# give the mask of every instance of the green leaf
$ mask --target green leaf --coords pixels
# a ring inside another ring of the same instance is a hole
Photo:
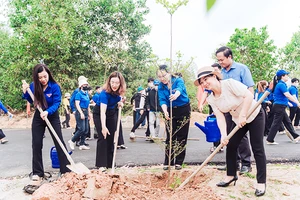
[[[213,6],[215,4],[216,0],[206,0],[206,10],[207,12],[210,11],[210,10]]]

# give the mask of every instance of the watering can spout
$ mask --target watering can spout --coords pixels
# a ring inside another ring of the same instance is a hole
[[[208,128],[204,126],[203,126],[197,122],[195,122],[195,124],[200,130],[206,134],[208,133]]]

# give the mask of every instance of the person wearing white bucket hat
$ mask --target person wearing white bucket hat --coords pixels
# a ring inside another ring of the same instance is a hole
[[[73,137],[68,142],[70,146],[70,147],[73,151],[75,147],[75,142],[80,138],[79,146],[79,150],[88,150],[91,148],[86,145],[85,146],[85,141],[87,134],[89,130],[89,126],[90,110],[89,106],[90,100],[88,92],[88,85],[89,85],[86,78],[81,78],[79,81],[79,90],[76,95],[75,98],[76,113],[75,111],[76,126],[77,130],[75,132]]]
[[[217,72],[211,67],[204,67],[199,69],[197,79],[193,82],[196,86],[200,85],[206,89],[213,91],[207,98],[207,102],[210,104],[217,119],[217,121],[221,134],[221,143],[225,146],[227,145],[226,155],[227,173],[225,180],[217,184],[218,187],[227,187],[233,182],[235,184],[238,179],[236,172],[237,149],[244,135],[249,131],[251,140],[251,145],[257,168],[257,184],[255,192],[255,196],[261,196],[265,194],[266,188],[266,159],[263,141],[264,136],[265,114],[260,104],[257,108],[248,118],[246,118],[248,110],[256,104],[256,102],[253,98],[253,94],[247,89],[247,86],[238,81],[231,79],[221,80],[221,74]],[[232,116],[232,119],[235,124],[241,128],[233,135],[229,141],[226,139],[227,133],[225,114],[229,112]]]

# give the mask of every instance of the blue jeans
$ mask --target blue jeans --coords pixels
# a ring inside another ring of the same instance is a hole
[[[84,119],[81,119],[80,114],[77,110],[75,114],[76,124],[77,129],[76,132],[75,131],[74,135],[71,140],[73,141],[71,142],[76,142],[80,137],[80,145],[84,145],[85,140],[89,129],[88,118],[88,110],[86,109],[82,109],[85,117]]]
[[[140,111],[142,110],[136,110],[136,119],[135,117],[136,121],[135,123],[139,120],[141,116]],[[145,126],[145,119],[142,123],[142,126]],[[144,112],[145,112],[145,111],[144,110]]]

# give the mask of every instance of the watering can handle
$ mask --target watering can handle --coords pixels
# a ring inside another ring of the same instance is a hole
[[[55,147],[54,145],[50,150],[50,157],[51,159],[51,154],[53,150]]]

